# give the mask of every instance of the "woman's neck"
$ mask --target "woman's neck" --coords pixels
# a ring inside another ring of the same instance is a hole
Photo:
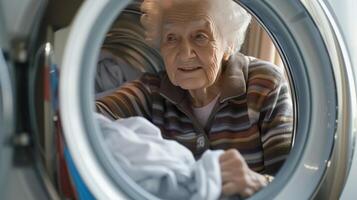
[[[189,90],[190,95],[191,97],[191,101],[194,107],[202,107],[210,103],[219,93],[219,87],[215,86],[209,86],[211,87],[193,90]]]
[[[191,97],[191,101],[194,107],[201,107],[205,106],[210,103],[213,99],[219,95],[221,90],[220,87],[222,79],[221,77],[222,69],[221,67],[220,71],[217,76],[219,76],[218,77],[214,83],[210,86],[209,87],[192,90],[189,90],[190,95]]]

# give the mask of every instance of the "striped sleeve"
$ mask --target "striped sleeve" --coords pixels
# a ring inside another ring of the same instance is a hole
[[[293,116],[292,101],[288,86],[284,79],[281,79],[273,90],[270,91],[265,98],[261,111],[260,122],[261,142],[262,140],[264,159],[265,173],[270,174],[275,174],[279,169],[286,159],[289,153],[291,146],[292,142],[293,120]]]
[[[292,101],[288,85],[284,76],[283,71],[279,67],[275,66],[270,63],[259,60],[255,60],[251,63],[249,77],[248,103],[250,104],[251,112],[257,113],[258,117],[258,125],[261,136],[261,141],[263,149],[264,165],[264,169],[263,173],[274,175],[282,165],[286,159],[291,148],[293,127],[293,114]]]
[[[286,159],[289,153],[291,146],[292,142],[293,120],[292,101],[286,84],[282,84],[275,88],[267,97],[264,105],[264,109],[262,113],[263,119],[264,117],[261,127],[261,137],[263,146],[265,171],[266,173],[273,174],[278,170]]]
[[[151,96],[150,81],[153,80],[150,75],[144,74],[141,78],[125,84],[117,90],[111,94],[96,100],[96,111],[114,120],[116,119],[129,117],[134,116],[141,116],[146,118],[150,120],[151,118],[151,105],[150,107],[152,101]]]

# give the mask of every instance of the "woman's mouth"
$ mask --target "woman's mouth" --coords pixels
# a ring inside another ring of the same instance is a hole
[[[186,72],[190,72],[195,71],[201,68],[202,67],[196,66],[198,67],[186,67],[178,68],[179,71]]]

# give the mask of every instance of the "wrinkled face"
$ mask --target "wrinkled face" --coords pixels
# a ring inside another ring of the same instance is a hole
[[[225,46],[222,37],[219,33],[218,27],[212,13],[211,15],[208,8],[207,2],[203,1],[197,1],[189,4],[183,4],[172,6],[165,10],[162,31],[162,35],[160,47],[161,54],[164,60],[168,77],[173,84],[187,90],[193,90],[210,87],[215,82],[221,70],[221,65],[224,53]]]

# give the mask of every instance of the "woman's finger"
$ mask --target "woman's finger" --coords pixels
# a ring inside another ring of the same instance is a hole
[[[239,160],[234,160],[233,159],[220,163],[220,166],[221,172],[228,171],[236,173],[242,173],[243,169],[243,165],[245,165]]]
[[[231,196],[238,194],[239,194],[239,190],[240,190],[239,186],[237,185],[233,182],[228,182],[224,184],[223,183],[222,190],[223,195],[228,197]]]
[[[230,172],[228,171],[223,171],[225,172],[221,172],[222,185],[223,184],[224,184],[228,182],[232,182],[234,181],[233,178],[234,175]]]
[[[252,196],[255,192],[253,189],[249,188],[244,188],[239,194],[241,195],[239,196],[246,198]]]
[[[226,151],[220,156],[219,161],[222,162],[235,158],[236,159],[244,159],[240,153],[239,154],[238,150],[234,149],[230,149]]]
[[[239,195],[244,198],[252,196],[255,192],[252,188],[248,187],[245,187],[233,182],[229,182],[224,184],[223,183],[222,190],[223,195],[228,197],[231,196],[235,195]]]

